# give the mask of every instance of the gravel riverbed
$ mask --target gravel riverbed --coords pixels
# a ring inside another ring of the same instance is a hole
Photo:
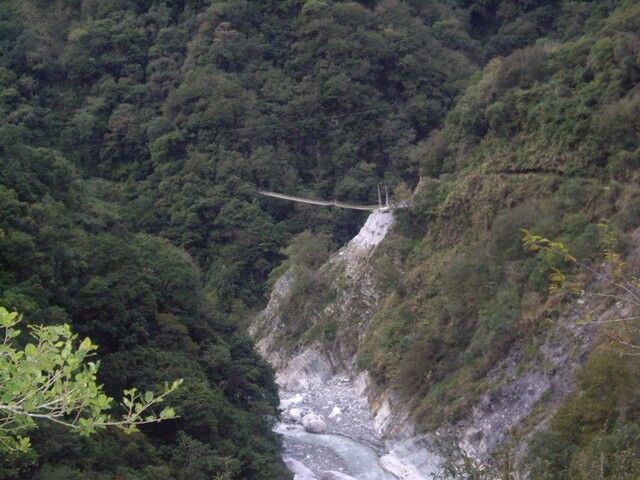
[[[395,478],[385,474],[378,468],[377,459],[387,450],[384,442],[373,428],[372,420],[366,400],[357,395],[349,378],[342,376],[334,376],[325,383],[314,385],[304,392],[280,392],[283,421],[276,430],[284,434],[285,456],[299,461],[316,474],[317,478],[322,478],[323,472],[330,471],[342,472],[357,479],[390,479]],[[326,430],[321,434],[309,434],[301,435],[299,429],[295,431],[293,425],[299,423],[299,419],[310,413],[320,415],[326,424]],[[366,458],[367,466],[354,465],[354,457]]]

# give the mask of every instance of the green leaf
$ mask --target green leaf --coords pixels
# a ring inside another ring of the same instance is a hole
[[[170,419],[175,418],[175,411],[174,409],[170,407],[166,407],[160,412],[159,417],[161,419]]]
[[[79,347],[79,350],[89,351],[93,349],[93,346],[89,337],[86,337],[81,343]]]
[[[24,351],[27,356],[32,358],[36,356],[37,352],[37,350],[36,346],[30,343],[25,346]]]
[[[17,436],[16,438],[18,441],[18,445],[19,445],[18,449],[21,451],[26,451],[31,447],[30,438],[28,437]]]

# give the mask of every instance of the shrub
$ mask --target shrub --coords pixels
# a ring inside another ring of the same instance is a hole
[[[512,87],[529,88],[546,77],[547,73],[544,65],[546,53],[545,47],[534,45],[517,50],[504,59],[498,70],[496,78],[496,87],[499,92],[503,92]]]
[[[491,273],[486,258],[480,253],[464,254],[456,256],[443,276],[442,281],[442,288],[449,298],[455,299],[457,304],[464,305],[466,310],[472,311],[485,301],[491,294],[494,286],[490,280]]]
[[[627,179],[631,176],[633,171],[640,167],[640,148],[637,148],[635,151],[621,150],[610,156],[607,161],[608,165],[607,168],[609,173],[613,179],[623,181]]]
[[[610,149],[615,148],[623,150],[633,150],[638,147],[639,140],[638,133],[640,130],[640,92],[633,95],[625,97],[604,107],[601,112],[598,120],[597,133],[601,142],[605,143]]]
[[[571,458],[576,449],[575,445],[564,439],[559,434],[552,432],[537,432],[533,437],[529,445],[526,459],[523,463],[529,472],[531,477],[540,480],[569,480],[568,468]]]
[[[571,478],[584,479],[593,478],[593,472],[599,472],[599,478],[615,480],[632,479],[640,478],[640,445],[637,441],[640,437],[640,426],[635,423],[625,423],[617,426],[610,434],[602,436],[598,435],[583,449],[573,457],[570,467]]]
[[[309,230],[305,230],[294,237],[283,251],[287,258],[281,265],[271,271],[269,275],[269,284],[273,285],[281,275],[293,266],[303,267],[301,270],[314,270],[318,268],[328,259],[330,252],[333,247],[333,241],[331,235],[326,233],[314,233]],[[302,284],[303,282],[297,282]]]
[[[491,234],[489,248],[490,253],[499,260],[511,260],[524,257],[524,252],[521,245],[522,235],[521,229],[529,229],[539,221],[540,217],[543,213],[536,202],[527,201],[509,209],[506,209],[495,217],[491,230]]]
[[[433,130],[430,134],[427,140],[418,144],[411,150],[409,155],[414,162],[419,163],[422,176],[436,177],[442,172],[442,168],[445,158],[448,154],[449,144],[449,139],[445,132],[441,130]]]

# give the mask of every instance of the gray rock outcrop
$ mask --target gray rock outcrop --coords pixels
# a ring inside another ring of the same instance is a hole
[[[332,375],[332,370],[331,366],[325,358],[317,351],[313,349],[306,349],[301,353],[288,361],[286,368],[282,368],[277,372],[276,381],[278,385],[282,390],[299,392],[309,390],[315,386],[325,384]]]

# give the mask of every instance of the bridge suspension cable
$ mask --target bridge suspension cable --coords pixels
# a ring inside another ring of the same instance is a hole
[[[256,192],[265,196],[302,203],[323,206],[331,206],[341,208],[360,210],[371,211],[377,210],[385,208],[380,205],[361,205],[337,201],[314,200],[301,197],[293,196],[279,193],[260,190]]]

